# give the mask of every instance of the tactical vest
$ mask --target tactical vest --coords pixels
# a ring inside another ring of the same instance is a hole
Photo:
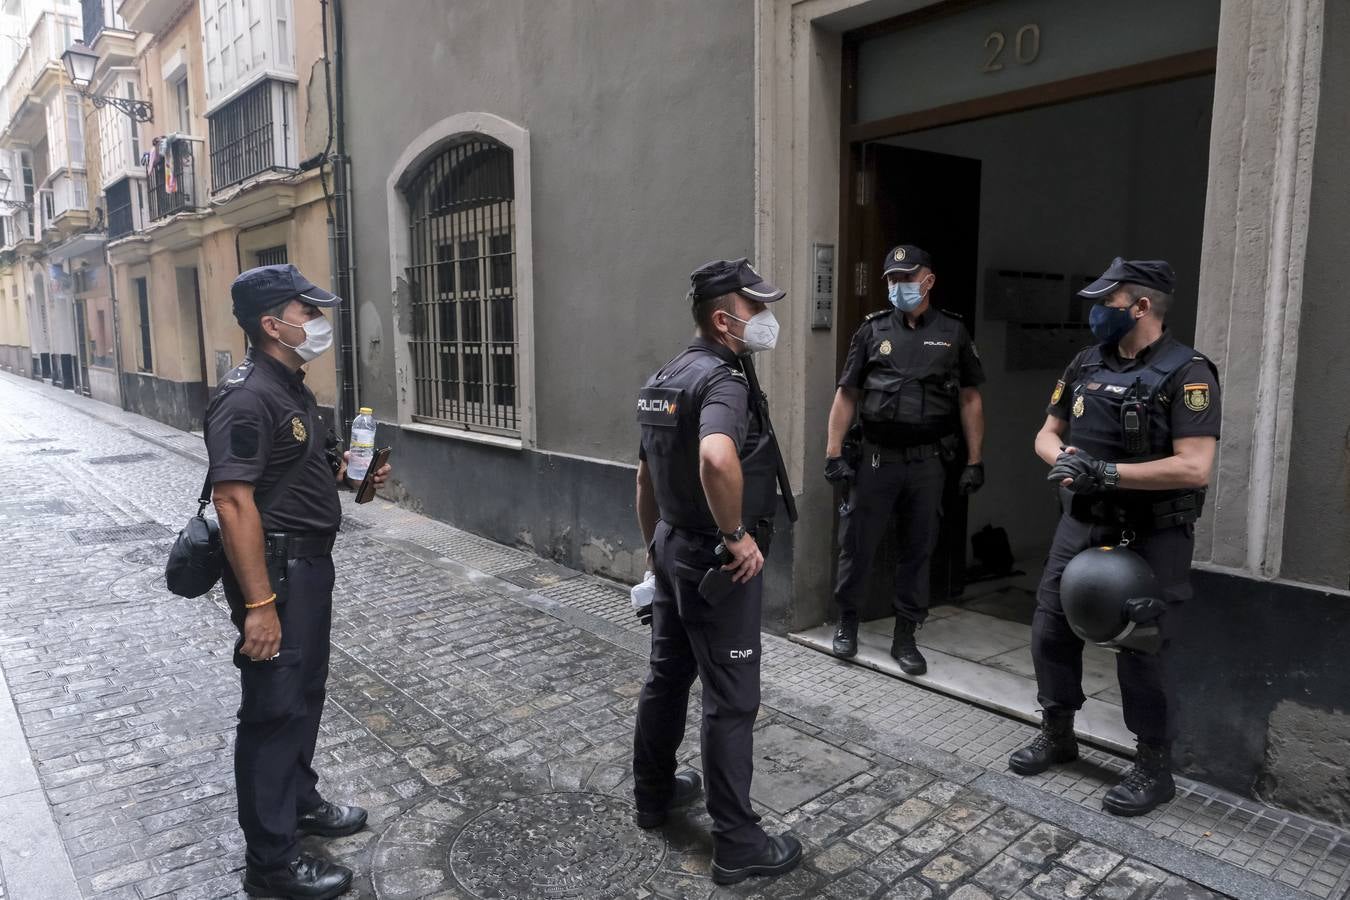
[[[1196,359],[1204,359],[1193,348],[1171,341],[1148,365],[1123,372],[1106,367],[1100,344],[1089,349],[1082,356],[1077,377],[1070,387],[1071,395],[1068,442],[1097,458],[1113,462],[1145,462],[1173,455],[1169,398],[1164,388],[1172,376]],[[1148,504],[1188,496],[1203,496],[1203,491],[1121,491],[1112,492],[1111,497],[1121,506]]]
[[[745,377],[740,370],[708,350],[695,347],[683,351],[654,374],[638,394],[637,417],[661,519],[672,526],[698,531],[716,531],[717,525],[706,500],[699,474],[699,427],[702,402],[715,377],[730,372],[744,384]],[[750,427],[740,453],[743,478],[743,523],[750,530],[758,523],[773,520],[777,501],[775,442],[764,427],[754,397],[749,400]]]
[[[918,427],[948,425],[954,428],[959,420],[959,360],[960,324],[952,318],[934,309],[933,321],[917,333],[906,333],[905,344],[920,335],[926,344],[920,352],[904,352],[898,335],[907,328],[900,313],[882,315],[870,321],[871,331],[867,346],[868,355],[864,379],[861,418],[870,422],[885,422]]]

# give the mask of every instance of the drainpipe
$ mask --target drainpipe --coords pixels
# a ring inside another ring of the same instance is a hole
[[[120,406],[124,410],[128,409],[123,380],[124,365],[123,360],[122,337],[120,325],[120,311],[116,286],[116,273],[112,264],[106,240],[103,253],[108,275],[109,293],[112,312],[114,355],[119,401]]]
[[[339,341],[337,362],[338,389],[335,407],[335,424],[341,436],[347,434],[358,404],[358,383],[356,359],[357,336],[355,311],[356,301],[351,228],[350,183],[350,165],[347,152],[344,93],[345,76],[344,27],[341,0],[321,0],[323,26],[326,94],[328,98],[331,134],[336,142],[329,160],[333,163],[334,187],[329,208],[330,261],[334,291],[342,300],[337,316]],[[331,56],[328,40],[327,13],[331,2],[333,17],[334,52]],[[330,79],[330,63],[334,71]]]

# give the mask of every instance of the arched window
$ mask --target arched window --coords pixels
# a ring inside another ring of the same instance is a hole
[[[453,144],[425,163],[406,183],[403,194],[408,205],[410,237],[406,278],[411,290],[413,332],[410,341],[415,383],[413,417],[418,420],[510,434],[519,433],[518,382],[519,378],[515,262],[515,197],[512,149],[477,134]]]

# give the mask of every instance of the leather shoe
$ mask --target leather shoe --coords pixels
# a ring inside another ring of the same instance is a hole
[[[285,900],[328,900],[346,892],[352,884],[353,872],[349,869],[317,857],[302,854],[282,868],[274,870],[259,870],[250,865],[246,869],[243,879],[243,888],[248,895],[255,897],[281,898]]]
[[[652,829],[660,827],[665,824],[670,810],[688,805],[702,795],[702,781],[698,771],[686,770],[676,774],[674,781],[675,786],[671,800],[664,810],[638,810],[634,818],[635,824],[644,829]]]
[[[712,866],[712,875],[714,883],[720,885],[736,884],[752,876],[776,876],[784,874],[792,870],[800,863],[803,853],[802,845],[798,839],[789,834],[768,837],[768,845],[758,858],[738,866],[723,865],[715,857]]]
[[[853,658],[857,653],[858,631],[859,625],[858,620],[840,617],[833,639],[832,648],[833,655],[842,658]]]
[[[325,801],[316,808],[300,815],[298,819],[298,830],[305,834],[327,837],[341,837],[356,833],[365,827],[367,820],[367,813],[365,809],[355,806],[344,806]]]

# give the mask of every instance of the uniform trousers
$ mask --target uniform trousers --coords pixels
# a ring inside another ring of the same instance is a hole
[[[699,594],[698,585],[707,570],[715,565],[716,534],[695,533],[658,522],[653,548],[657,589],[652,608],[652,641],[649,673],[639,697],[634,743],[635,802],[640,811],[664,811],[672,800],[678,748],[684,736],[690,688],[696,676],[701,680],[703,707],[701,742],[707,809],[713,821],[714,853],[720,865],[735,866],[756,858],[767,848],[767,838],[751,805],[750,790],[753,771],[753,729],[760,703],[761,605],[764,576],[758,575],[713,605]]]
[[[322,804],[313,760],[325,698],[329,663],[334,565],[330,555],[293,559],[288,562],[289,591],[286,601],[276,607],[283,633],[279,655],[275,660],[254,662],[238,651],[243,642],[244,597],[227,565],[223,585],[233,621],[241,636],[235,644],[234,663],[240,671],[242,700],[238,713],[234,760],[239,823],[245,835],[247,863],[262,869],[282,867],[298,854],[297,818]]]
[[[938,455],[931,454],[919,459],[872,462],[874,450],[868,444],[846,504],[841,509],[839,532],[839,555],[835,595],[842,617],[856,620],[876,552],[893,515],[898,509],[895,582],[893,604],[897,618],[920,624],[927,619],[930,594],[930,561],[940,535],[940,517],[946,470]]]
[[[1163,648],[1155,655],[1122,650],[1115,655],[1125,723],[1141,742],[1153,745],[1169,745],[1176,736],[1175,699],[1168,671],[1169,623],[1178,614],[1177,605],[1190,596],[1189,574],[1194,542],[1193,524],[1137,533],[1129,546],[1149,563],[1156,576],[1168,609],[1157,621]],[[1060,519],[1039,586],[1032,633],[1032,653],[1037,679],[1039,704],[1046,713],[1077,711],[1086,702],[1082,687],[1082,657],[1084,642],[1071,630],[1061,606],[1060,583],[1064,569],[1078,553],[1093,546],[1118,544],[1122,528],[1082,522],[1066,513]]]

